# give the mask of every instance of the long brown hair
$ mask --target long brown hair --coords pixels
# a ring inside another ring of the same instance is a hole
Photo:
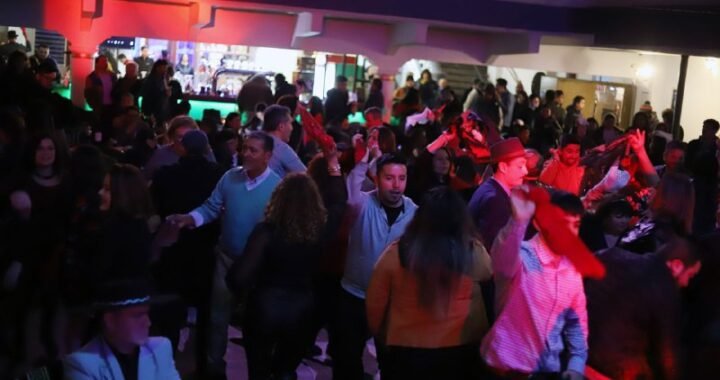
[[[680,226],[684,228],[684,233],[691,233],[692,229],[695,203],[695,193],[693,184],[691,179],[686,175],[678,173],[667,173],[662,178],[657,188],[650,205],[653,217],[658,218],[669,217]]]
[[[433,188],[426,193],[421,204],[400,240],[399,249],[401,264],[416,276],[418,281],[418,295],[420,306],[430,311],[443,315],[447,313],[452,294],[456,291],[462,275],[469,273],[472,266],[474,246],[478,242],[475,228],[462,198],[456,192],[445,186]]]
[[[294,173],[286,176],[274,191],[265,212],[265,220],[273,224],[281,236],[289,242],[294,243],[312,243],[318,241],[327,221],[327,212],[324,206],[320,193],[316,184],[309,176],[303,173]]]
[[[109,173],[111,189],[111,204],[110,211],[117,215],[122,215],[137,218],[148,218],[153,214],[153,210],[150,196],[147,184],[140,171],[135,166],[127,164],[114,164]]]

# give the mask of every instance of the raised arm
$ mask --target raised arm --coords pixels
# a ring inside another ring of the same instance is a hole
[[[510,280],[516,276],[521,267],[520,248],[527,226],[535,211],[535,204],[531,201],[522,198],[519,194],[513,193],[511,196],[513,215],[506,225],[496,237],[492,246],[491,253],[494,275],[504,280]]]
[[[369,163],[371,155],[374,157],[379,157],[381,153],[376,141],[372,139],[370,139],[365,155],[355,166],[348,176],[347,180],[348,202],[351,205],[358,205],[362,204],[369,194],[362,191],[362,185],[365,179],[369,167]]]
[[[434,154],[436,152],[440,149],[446,146],[452,142],[456,140],[457,136],[454,131],[449,131],[443,133],[434,141],[427,145],[426,149],[430,154]]]
[[[479,96],[478,92],[473,89],[474,90],[471,90],[464,104],[463,105],[463,111],[467,111],[471,108],[473,103],[478,96]]]
[[[554,156],[553,159],[549,160],[546,164],[541,173],[539,177],[539,181],[549,186],[553,186],[557,177],[560,173],[560,166],[559,161]]]
[[[645,149],[645,132],[637,130],[631,133],[628,143],[629,147],[631,148],[638,158],[639,170],[645,177],[648,186],[653,187],[659,183],[660,179]]]
[[[604,178],[587,192],[582,199],[585,210],[594,210],[596,205],[604,198],[606,194],[612,193],[618,191],[627,185],[630,179],[628,171],[620,170],[616,161],[610,168]]]
[[[335,236],[335,233],[341,224],[348,200],[348,194],[343,179],[336,151],[334,149],[326,154],[328,158],[328,171],[329,177],[327,185],[323,192],[323,200],[328,213],[326,225],[326,236]]]

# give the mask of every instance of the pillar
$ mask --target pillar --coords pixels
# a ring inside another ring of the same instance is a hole
[[[94,50],[88,49],[84,49],[78,50],[73,47],[70,58],[71,82],[71,99],[74,104],[79,107],[84,108],[86,103],[84,93],[86,77],[94,70],[94,61],[93,54]]]
[[[392,115],[393,98],[396,86],[395,74],[381,74],[380,77],[382,81],[382,90],[384,99],[383,118],[384,122],[389,123]]]
[[[683,106],[685,91],[685,87],[687,76],[689,58],[688,55],[681,55],[680,73],[676,93],[673,117],[674,115],[673,125],[673,129],[670,133],[676,136],[675,129],[681,125],[680,122],[682,115]]]

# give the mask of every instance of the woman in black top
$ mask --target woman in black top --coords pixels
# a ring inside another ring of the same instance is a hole
[[[100,194],[101,201],[100,209],[104,214],[104,221],[101,233],[101,251],[97,253],[99,262],[95,270],[100,277],[96,280],[111,278],[143,277],[148,275],[153,250],[152,246],[153,240],[151,232],[156,226],[152,209],[150,194],[145,181],[139,170],[134,166],[122,164],[117,164],[112,167],[109,173],[105,178]]]
[[[407,195],[417,203],[420,204],[423,199],[426,192],[431,189],[438,186],[449,186],[451,181],[451,173],[453,169],[454,157],[453,151],[446,147],[442,147],[431,153],[428,149],[424,149],[416,161],[412,175],[411,180],[408,184]]]
[[[439,86],[437,82],[432,78],[432,74],[429,70],[425,69],[421,74],[420,86],[419,87],[420,97],[423,105],[431,109],[435,107],[435,102],[439,90]]]
[[[364,110],[374,107],[381,109],[385,108],[384,107],[384,96],[382,92],[382,79],[376,78],[372,80],[368,97],[364,105]]]
[[[65,172],[64,158],[66,153],[54,134],[41,134],[30,143],[27,150],[27,169],[10,197],[13,221],[8,226],[9,245],[8,250],[14,267],[20,269],[13,295],[13,306],[7,309],[16,317],[14,322],[16,342],[15,353],[19,356],[14,360],[21,361],[25,351],[25,331],[29,312],[35,307],[40,307],[42,318],[40,335],[47,357],[52,360],[56,357],[58,348],[54,336],[55,317],[59,301],[59,292],[61,265],[63,259],[65,235],[71,208],[71,191]]]
[[[292,174],[285,177],[275,190],[267,207],[265,220],[257,225],[249,238],[244,252],[229,271],[227,279],[229,289],[236,293],[248,292],[248,303],[243,332],[248,363],[249,379],[294,378],[296,370],[312,337],[312,323],[314,307],[313,278],[323,246],[323,239],[328,236],[327,229],[334,229],[339,223],[341,215],[334,215],[343,208],[332,206],[346,203],[343,180],[334,154],[328,165],[330,198],[328,210],[324,205],[317,186],[311,178],[304,174]]]
[[[171,93],[171,89],[169,85],[167,76],[168,66],[168,62],[162,59],[155,62],[149,75],[144,81],[140,94],[143,98],[142,107],[142,113],[148,116],[154,116],[157,123],[161,124],[169,117],[170,105],[169,100]]]

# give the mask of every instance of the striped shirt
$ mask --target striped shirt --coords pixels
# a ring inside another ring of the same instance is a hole
[[[566,348],[570,355],[567,369],[583,374],[587,355],[587,338],[588,334],[586,302],[582,278],[568,259],[551,252],[539,234],[529,241],[521,242],[527,225],[511,219],[495,240],[491,253],[496,285],[496,310],[498,317],[493,327],[483,341],[481,349],[482,356],[488,365],[498,370],[527,373],[548,372],[562,373],[560,354]]]

